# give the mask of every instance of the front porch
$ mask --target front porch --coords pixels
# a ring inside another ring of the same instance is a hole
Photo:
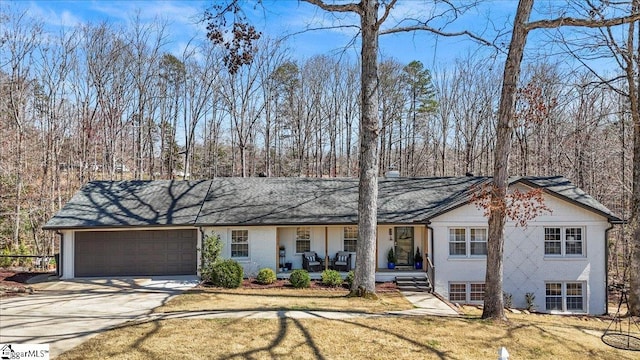
[[[350,253],[350,264],[349,268],[353,269],[356,263],[358,234],[356,226],[348,226],[332,225],[330,226],[281,226],[276,228],[276,240],[275,263],[279,273],[286,277],[287,271],[281,271],[285,268],[292,269],[300,269],[304,267],[303,255],[309,253],[315,253],[323,269],[330,269],[339,251]],[[378,226],[375,247],[376,282],[393,281],[399,272],[419,273],[423,277],[427,267],[429,253],[427,228],[423,225],[386,224]],[[392,250],[395,257],[395,270],[387,270],[389,254]],[[422,270],[413,268],[418,258],[424,265]],[[312,276],[320,277],[321,271]]]

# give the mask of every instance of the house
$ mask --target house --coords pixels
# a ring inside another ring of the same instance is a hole
[[[63,280],[77,277],[197,274],[202,238],[207,235],[218,234],[224,243],[223,256],[236,259],[250,276],[265,266],[277,270],[288,261],[294,269],[302,266],[302,252],[311,250],[328,259],[344,249],[356,257],[358,180],[349,178],[320,179],[314,178],[217,178],[197,181],[94,181],[85,185],[43,228],[58,231],[61,237],[61,272]],[[545,204],[553,210],[536,218],[523,227],[507,221],[504,251],[504,290],[512,296],[514,306],[524,307],[527,292],[535,295],[535,305],[538,311],[601,314],[606,311],[607,293],[607,233],[612,225],[623,222],[604,206],[562,177],[522,177],[511,179],[510,189],[543,188]],[[436,293],[456,303],[482,303],[486,262],[487,219],[471,200],[474,191],[491,178],[469,176],[430,178],[384,178],[379,180],[378,221],[376,255],[376,280],[392,280],[398,275],[411,272],[417,247],[427,259],[418,274],[428,274]],[[397,270],[387,270],[387,253],[392,247],[398,255]],[[279,258],[279,246],[285,247],[284,259]]]

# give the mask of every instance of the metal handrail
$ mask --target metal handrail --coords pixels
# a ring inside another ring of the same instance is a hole
[[[433,289],[435,285],[433,281],[434,281],[434,275],[435,267],[432,262],[429,256],[425,256],[427,260],[427,264],[426,275],[431,285],[432,290]]]

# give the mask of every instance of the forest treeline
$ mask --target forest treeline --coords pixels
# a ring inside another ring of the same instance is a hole
[[[258,176],[357,177],[360,104],[359,64],[345,56],[320,55],[297,61],[295,50],[276,39],[260,39],[254,61],[230,75],[222,60],[222,52],[204,37],[190,41],[181,53],[174,53],[167,28],[160,22],[149,24],[134,18],[125,28],[106,23],[88,23],[56,33],[47,32],[41,22],[25,13],[7,11],[1,17],[0,45],[0,249],[41,254],[52,253],[55,235],[40,228],[86,181],[130,179],[196,179],[226,176]],[[379,145],[380,175],[393,167],[403,176],[492,175],[496,117],[502,75],[499,57],[466,56],[443,68],[430,68],[419,62],[401,63],[389,57],[381,60],[379,75],[381,136]],[[621,216],[626,217],[631,189],[632,123],[626,98],[589,72],[539,58],[525,67],[516,105],[516,127],[511,164],[511,175],[563,175]]]

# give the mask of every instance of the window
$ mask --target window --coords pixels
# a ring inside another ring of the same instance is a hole
[[[466,300],[466,284],[464,283],[453,283],[449,284],[449,300],[452,301],[465,302]]]
[[[310,227],[298,227],[296,230],[296,253],[302,253],[307,252],[311,250],[310,243]]]
[[[544,228],[545,232],[544,245],[545,255],[560,256],[584,256],[583,247],[583,229],[579,227],[572,227],[562,228],[556,227],[554,228]]]
[[[485,285],[484,283],[474,283],[470,284],[470,301],[475,302],[479,302],[484,301]]]
[[[486,256],[487,252],[487,228],[451,228],[449,231],[449,246],[450,256],[465,257]]]
[[[564,286],[566,286],[566,307],[568,311],[581,311],[584,309],[582,283],[568,283]]]
[[[231,258],[242,257],[249,257],[248,234],[248,230],[232,230],[231,235]]]
[[[546,283],[546,297],[545,301],[546,305],[546,309],[549,311],[554,310],[562,310],[562,283]]]
[[[449,247],[451,256],[466,256],[466,240],[465,229],[450,229],[449,240]]]
[[[582,255],[582,228],[565,228],[565,255]]]
[[[546,290],[545,305],[547,311],[556,311],[579,312],[585,311],[584,304],[584,284],[579,282],[554,282],[546,284]]]
[[[343,232],[344,250],[344,251],[351,252],[356,252],[358,235],[358,228],[356,227],[345,227]]]
[[[484,301],[485,285],[484,283],[459,282],[461,283],[449,283],[449,300],[451,301],[465,303],[476,303]]]
[[[561,255],[561,228],[545,228],[545,255]]]
[[[487,255],[487,229],[470,229],[470,247],[471,255]]]

